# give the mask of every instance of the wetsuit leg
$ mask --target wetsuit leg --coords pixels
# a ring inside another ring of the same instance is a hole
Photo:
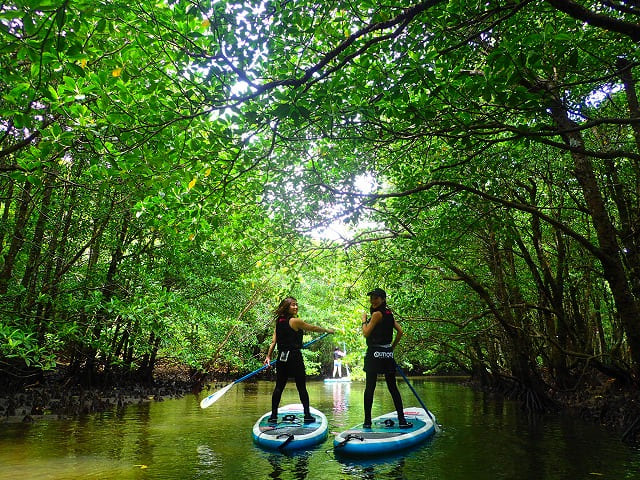
[[[308,392],[306,388],[306,377],[303,373],[303,375],[298,375],[295,377],[296,387],[298,391],[301,402],[303,406],[303,410],[305,415],[310,415],[310,401]]]
[[[402,399],[396,382],[395,373],[387,372],[385,374],[385,378],[388,389],[392,397],[395,408],[398,414],[398,421],[403,424],[406,421],[404,416]]]
[[[374,395],[377,379],[377,372],[375,373],[367,371],[366,374],[366,379],[364,395],[364,423],[371,423],[371,414]]]
[[[284,366],[280,366],[276,365],[276,384],[272,396],[272,410],[271,417],[277,417],[278,408],[281,398],[283,392],[287,382],[287,370]]]

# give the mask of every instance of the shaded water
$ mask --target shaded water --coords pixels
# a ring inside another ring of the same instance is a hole
[[[231,480],[258,479],[335,480],[339,479],[476,480],[521,480],[640,479],[640,449],[623,444],[617,436],[598,426],[563,416],[530,417],[521,412],[516,404],[493,400],[458,384],[440,379],[412,379],[415,388],[442,426],[442,430],[426,443],[401,455],[367,461],[350,461],[335,456],[332,447],[332,435],[322,444],[307,452],[287,456],[262,450],[252,444],[251,429],[257,418],[270,409],[271,382],[239,383],[205,411],[199,408],[199,400],[210,392],[175,400],[131,406],[123,410],[88,416],[75,420],[45,420],[30,424],[0,424],[0,480],[11,479],[204,479]],[[338,432],[362,421],[363,382],[329,384],[310,382],[308,386],[313,406],[327,414],[330,431]],[[379,382],[374,401],[374,416],[394,409],[384,382]],[[291,382],[284,391],[281,405],[299,402],[295,387]],[[406,384],[399,383],[405,406],[420,406]]]

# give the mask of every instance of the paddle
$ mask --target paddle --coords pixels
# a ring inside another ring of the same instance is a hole
[[[440,429],[435,418],[426,406],[404,373],[400,367],[396,362],[396,368],[415,396],[432,421],[434,425],[436,432],[440,432]]]
[[[349,377],[350,375],[350,373],[348,365],[345,362],[346,376]],[[343,350],[346,356],[347,351],[346,350],[346,344],[347,343],[343,342]]]
[[[200,407],[204,409],[208,407],[214,403],[226,393],[232,386],[245,380],[253,376],[269,367],[277,362],[277,360],[272,360],[268,365],[264,365],[258,369],[238,379],[219,390],[201,400]],[[302,348],[305,348],[320,340],[329,334],[325,333],[318,337],[304,344]]]

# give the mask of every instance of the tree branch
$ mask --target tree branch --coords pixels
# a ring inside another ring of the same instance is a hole
[[[640,41],[640,25],[636,23],[627,22],[601,14],[595,13],[571,0],[546,0],[550,5],[577,20],[583,21],[592,26],[601,28],[627,36],[636,42]]]

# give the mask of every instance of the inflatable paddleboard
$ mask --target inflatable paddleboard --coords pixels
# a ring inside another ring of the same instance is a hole
[[[327,378],[324,379],[324,383],[346,383],[351,382],[351,378],[347,376],[343,377]]]
[[[325,440],[328,433],[328,423],[326,415],[311,406],[310,412],[315,422],[305,423],[303,408],[301,404],[284,405],[278,409],[278,422],[274,424],[267,421],[272,412],[268,412],[258,419],[253,428],[253,438],[255,443],[264,448],[274,450],[289,451],[307,448],[317,444]]]
[[[396,411],[374,418],[372,422],[371,428],[365,428],[360,424],[336,435],[334,442],[334,451],[338,454],[353,456],[368,456],[386,454],[414,446],[424,441],[435,433],[435,423],[423,408],[404,408],[405,419],[413,425],[409,428],[400,428]]]

